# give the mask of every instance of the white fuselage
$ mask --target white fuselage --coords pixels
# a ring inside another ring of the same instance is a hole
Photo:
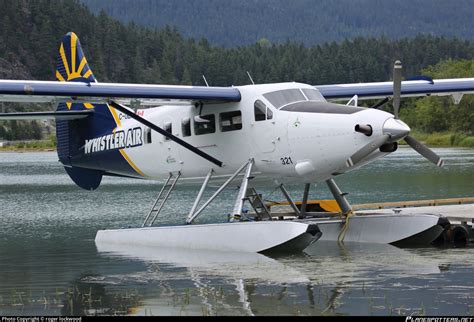
[[[282,84],[252,85],[238,87],[243,99],[239,103],[205,104],[201,110],[193,105],[161,106],[137,111],[138,114],[164,129],[171,129],[172,134],[178,137],[223,162],[223,167],[219,167],[200,157],[154,131],[148,134],[149,129],[123,114],[117,112],[119,120],[117,130],[127,130],[133,128],[142,127],[145,142],[140,146],[124,149],[125,154],[143,176],[150,179],[166,179],[170,172],[182,172],[180,181],[200,184],[212,167],[214,171],[213,178],[225,178],[234,173],[239,167],[250,159],[254,160],[253,173],[258,174],[258,180],[272,180],[278,182],[302,182],[306,183],[323,181],[372,161],[386,154],[377,150],[353,167],[348,167],[345,162],[349,157],[382,133],[384,123],[394,115],[377,110],[340,105],[343,112],[323,111],[289,111],[284,109],[292,99],[285,94],[277,95],[270,101],[267,94],[284,90],[312,90],[310,101],[325,102],[324,98],[311,86],[299,83],[280,83]],[[369,137],[354,130],[357,124],[370,124],[374,133]],[[203,118],[214,114],[215,131],[211,123],[195,122],[194,117],[199,115]],[[304,105],[307,100],[309,96],[303,95]],[[275,101],[284,105],[275,107]]]

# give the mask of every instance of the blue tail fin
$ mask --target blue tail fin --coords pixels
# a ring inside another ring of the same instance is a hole
[[[84,119],[68,121],[56,121],[57,151],[60,162],[64,164],[66,171],[74,182],[83,189],[94,190],[99,186],[103,175],[110,171],[115,174],[132,175],[137,174],[127,161],[118,150],[94,155],[86,154],[84,150],[85,142],[105,134],[112,133],[118,124],[115,120],[110,107],[106,104],[74,103],[59,103],[57,111],[74,110],[83,110],[87,109],[95,111],[92,115]],[[79,39],[75,33],[71,32],[64,36],[60,45],[56,68],[56,77],[58,81],[93,83],[97,81],[84,55]]]
[[[96,79],[93,74],[84,55],[80,42],[76,34],[72,32],[70,32],[63,37],[60,47],[56,67],[56,77],[58,81],[64,81],[83,82],[87,83],[96,82]]]

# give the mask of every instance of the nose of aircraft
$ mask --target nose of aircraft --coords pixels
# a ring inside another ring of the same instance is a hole
[[[390,139],[390,141],[394,142],[399,140],[405,137],[409,134],[411,130],[409,126],[401,120],[393,118],[388,118],[385,122],[383,126],[383,134],[389,135]]]

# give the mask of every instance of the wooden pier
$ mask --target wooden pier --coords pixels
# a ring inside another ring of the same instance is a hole
[[[395,212],[408,213],[428,213],[439,214],[457,222],[461,222],[466,221],[471,222],[474,217],[474,197],[465,197],[461,198],[456,198],[434,199],[393,202],[369,203],[352,205],[352,209],[356,212],[373,213],[391,213]],[[334,213],[341,211],[335,200],[312,200],[308,202],[307,211],[318,211]],[[266,205],[271,209],[272,213],[290,213],[291,209],[288,202],[277,202]],[[294,202],[299,209],[301,202]]]
[[[418,200],[410,201],[392,202],[376,203],[358,204],[353,206],[353,210],[370,209],[375,209],[396,208],[419,207],[423,207],[447,205],[457,205],[474,204],[474,197],[465,197],[463,198],[454,198],[438,199]]]
[[[457,198],[441,199],[425,200],[407,201],[397,202],[375,203],[353,205],[353,209],[357,212],[372,213],[388,213],[392,212],[409,213],[428,213],[441,215],[449,219],[450,223],[455,224],[467,223],[472,224],[474,217],[474,197],[467,197],[463,198]]]

